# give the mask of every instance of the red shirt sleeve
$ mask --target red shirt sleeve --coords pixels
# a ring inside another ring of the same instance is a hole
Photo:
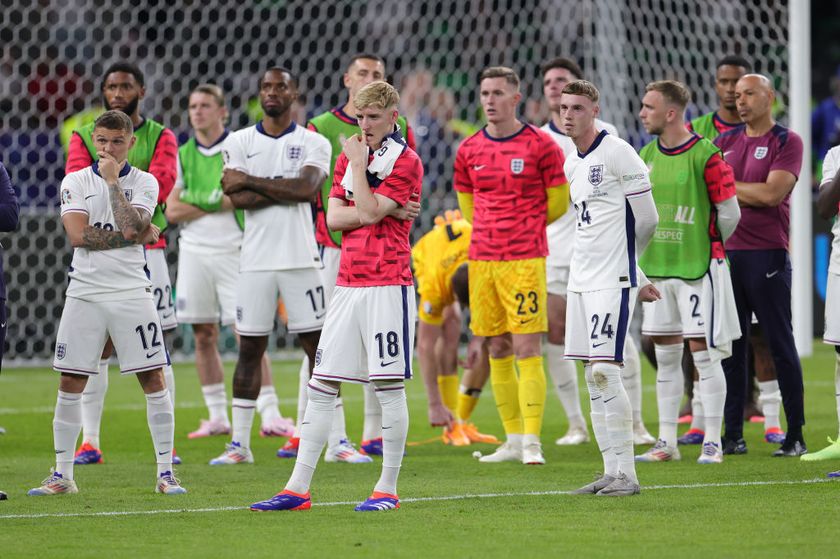
[[[416,138],[413,130],[406,120],[406,142],[410,149],[416,152]]]
[[[173,188],[177,178],[177,157],[178,149],[176,137],[172,131],[168,129],[164,129],[159,138],[149,166],[148,172],[157,179],[159,187],[158,204],[164,204]]]
[[[375,193],[389,198],[396,202],[401,206],[405,206],[414,192],[416,183],[422,182],[423,170],[419,157],[412,151],[405,151],[397,160],[392,171],[380,185],[376,188]]]
[[[543,152],[538,163],[538,167],[542,176],[544,187],[547,188],[559,186],[568,183],[564,173],[564,166],[565,160],[562,152],[556,142],[550,138],[544,138],[543,144]]]
[[[92,165],[93,159],[79,134],[75,132],[71,136],[65,168],[65,175],[77,171]]]
[[[733,170],[728,163],[724,161],[720,153],[715,153],[707,162],[704,171],[704,177],[707,187],[710,201],[715,205],[736,196],[736,188]]]
[[[341,199],[347,201],[344,187],[340,184],[345,174],[348,163],[348,159],[344,153],[341,153],[336,162],[333,177],[333,183],[329,197]]]
[[[473,185],[469,174],[467,162],[466,152],[469,148],[464,141],[459,147],[456,154],[454,169],[453,185],[455,190],[459,192],[469,193],[473,193]]]
[[[307,122],[306,127],[308,129],[315,132],[318,132],[317,127],[316,129],[315,125],[310,122]]]

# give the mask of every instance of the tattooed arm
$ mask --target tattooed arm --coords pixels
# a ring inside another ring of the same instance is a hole
[[[71,212],[62,216],[62,222],[66,231],[71,244],[75,248],[85,248],[89,250],[108,250],[157,242],[160,230],[152,223],[137,240],[127,240],[121,232],[109,230],[89,225],[87,213]]]
[[[99,171],[108,186],[110,202],[116,225],[125,240],[136,241],[141,237],[141,233],[147,229],[151,220],[151,214],[133,207],[127,199],[119,182],[119,174],[121,166],[110,153],[99,152]]]

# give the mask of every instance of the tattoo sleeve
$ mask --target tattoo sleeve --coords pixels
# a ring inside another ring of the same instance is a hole
[[[137,244],[124,238],[121,232],[117,231],[110,231],[88,225],[86,225],[82,233],[82,238],[84,242],[83,247],[89,250],[108,250],[126,247]]]
[[[132,229],[138,232],[144,230],[149,222],[143,217],[144,213],[131,206],[129,202],[126,198],[119,184],[115,185],[109,184],[110,203],[114,216],[115,223],[121,231],[126,231]]]

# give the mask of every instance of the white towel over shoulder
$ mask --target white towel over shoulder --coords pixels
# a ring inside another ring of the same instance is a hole
[[[742,334],[740,327],[729,268],[725,259],[713,259],[707,272],[703,279],[703,288],[702,295],[704,304],[703,315],[705,322],[705,336],[711,361],[716,362],[731,356],[732,351],[732,342],[739,339]]]
[[[373,157],[367,168],[368,173],[383,181],[392,171],[396,161],[407,146],[398,131],[385,138],[379,149],[375,152]],[[353,190],[353,179],[351,167],[348,165],[345,173],[341,180],[341,184],[347,193],[352,197]]]

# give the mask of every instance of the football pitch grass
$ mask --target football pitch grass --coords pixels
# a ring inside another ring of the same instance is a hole
[[[558,447],[553,441],[565,432],[565,417],[553,391],[548,395],[543,436],[547,465],[479,464],[471,455],[476,450],[491,452],[489,444],[455,448],[429,441],[441,432],[428,426],[424,392],[419,378],[409,383],[410,442],[400,478],[401,510],[378,513],[355,513],[353,507],[369,495],[380,471],[380,458],[372,464],[319,464],[312,489],[313,509],[304,512],[257,513],[246,510],[250,503],[270,497],[284,486],[294,462],[274,457],[284,439],[259,437],[257,417],[252,444],[256,464],[212,467],[206,463],[223,451],[226,437],[187,440],[187,435],[206,414],[193,365],[177,363],[176,447],[184,462],[176,473],[190,493],[174,497],[154,494],[153,450],[146,423],[145,402],[137,380],[112,373],[101,433],[105,464],[76,467],[77,495],[31,498],[24,493],[48,475],[53,459],[51,423],[58,379],[49,369],[6,369],[0,376],[0,423],[9,432],[0,438],[0,489],[9,493],[9,500],[0,502],[0,557],[230,557],[234,556],[519,557],[744,557],[835,556],[833,525],[840,513],[840,482],[827,481],[825,473],[840,468],[840,462],[806,462],[769,456],[776,447],[763,442],[761,424],[747,424],[748,455],[727,457],[722,465],[697,465],[700,446],[682,447],[682,462],[638,465],[642,494],[628,499],[565,494],[591,480],[602,464],[596,446]],[[806,395],[806,440],[812,452],[825,446],[826,437],[838,434],[834,390],[834,354],[831,348],[815,342],[815,356],[804,360]],[[273,368],[284,415],[294,414],[298,363],[276,361]],[[344,394],[348,431],[357,444],[361,435],[362,395],[360,387],[347,386]],[[482,431],[503,436],[488,385],[473,418]],[[644,416],[650,432],[656,433],[655,375],[644,359]],[[229,397],[233,364],[225,364]]]

